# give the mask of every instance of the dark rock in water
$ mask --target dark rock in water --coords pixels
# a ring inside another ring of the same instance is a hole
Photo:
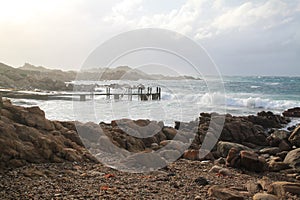
[[[295,149],[289,152],[286,156],[284,160],[284,163],[288,163],[291,166],[295,168],[300,168],[300,148],[296,148],[298,149]]]
[[[226,165],[232,167],[239,168],[243,168],[250,171],[259,172],[265,171],[266,166],[266,162],[264,158],[253,152],[244,150],[240,151],[234,148],[230,149],[229,153],[226,159]]]
[[[269,112],[262,111],[257,114],[257,116],[248,116],[248,118],[252,123],[263,126],[265,128],[281,128],[282,126],[282,124],[286,124],[291,121],[290,120],[286,118],[279,115],[276,115],[269,111]]]
[[[298,126],[292,133],[288,139],[291,144],[297,146],[295,147],[300,147],[300,126]]]
[[[251,120],[251,116],[247,117],[236,117],[228,116],[227,114],[225,121],[223,129],[219,139],[222,141],[226,141],[238,143],[240,144],[245,142],[247,143],[251,143],[256,145],[263,146],[267,145],[266,137],[268,136],[264,133],[265,131],[263,127],[259,124],[254,123],[255,121],[256,120]],[[256,116],[252,116],[253,119],[259,118]]]
[[[197,178],[193,181],[197,184],[203,186],[210,184],[209,183],[206,178],[200,176],[200,177]]]
[[[294,107],[296,108],[292,108],[287,110],[283,112],[283,116],[288,117],[300,117],[300,107]]]

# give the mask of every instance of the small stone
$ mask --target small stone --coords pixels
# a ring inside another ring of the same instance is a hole
[[[246,185],[247,191],[252,194],[254,194],[260,191],[261,188],[259,184],[252,182],[248,182]]]
[[[221,157],[216,160],[215,161],[216,164],[221,164],[222,165],[226,164],[226,160],[222,157]]]
[[[277,200],[279,199],[275,196],[270,194],[264,193],[258,193],[253,196],[253,200]]]
[[[218,173],[222,168],[222,167],[215,165],[208,171],[211,173]]]
[[[258,180],[257,182],[263,190],[267,191],[268,190],[269,186],[271,183],[272,182],[271,179],[265,176],[263,176],[262,179]]]
[[[230,188],[227,188],[215,185],[215,186],[210,187],[208,190],[208,194],[213,197],[224,200],[243,200],[245,199],[243,194],[242,194],[237,191]]]
[[[194,180],[195,183],[202,186],[208,185],[209,183],[206,178],[202,177],[198,177],[198,178]]]

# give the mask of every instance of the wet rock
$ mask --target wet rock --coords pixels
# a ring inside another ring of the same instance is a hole
[[[222,157],[227,157],[228,153],[231,148],[234,148],[238,150],[238,151],[243,150],[247,150],[251,151],[251,149],[243,145],[235,143],[229,142],[228,142],[221,141],[217,143],[217,150]]]
[[[298,126],[292,133],[288,139],[291,144],[297,146],[295,147],[300,147],[300,126]]]
[[[280,197],[285,197],[286,193],[288,192],[292,194],[300,194],[300,183],[296,183],[281,181],[277,181],[279,182],[273,182],[270,186],[268,190],[268,193],[274,194]]]
[[[287,110],[283,112],[283,116],[288,117],[300,117],[300,107],[294,107],[296,108],[292,108]]]
[[[262,126],[265,128],[281,128],[282,126],[282,124],[286,124],[290,121],[284,117],[280,116],[281,115],[276,115],[273,113],[269,111],[268,112],[262,111],[257,114],[257,116],[249,116],[248,119],[255,124],[257,124]]]
[[[208,191],[209,196],[211,196],[219,199],[226,200],[243,200],[245,199],[243,195],[237,191],[230,188],[227,188],[215,185],[215,186],[210,187]]]
[[[227,117],[221,135],[219,139],[223,141],[227,141],[231,142],[238,143],[246,142],[258,145],[265,145],[266,143],[266,137],[264,133],[262,128],[257,126],[253,123],[251,121],[236,117]]]
[[[284,163],[286,163],[295,168],[300,168],[300,148],[296,148],[298,149],[295,149],[289,152],[286,156],[284,160]]]
[[[271,194],[263,193],[258,193],[253,196],[253,200],[279,200],[278,197],[275,196]]]

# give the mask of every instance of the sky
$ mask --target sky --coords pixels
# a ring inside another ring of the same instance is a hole
[[[112,37],[127,31],[143,28],[161,28],[175,31],[188,37],[204,48],[223,75],[279,75],[300,76],[300,0],[254,0],[250,1],[234,0],[165,0],[161,1],[155,0],[44,0],[0,0],[0,62],[17,67],[21,66],[26,62],[39,66],[45,66],[51,68],[59,68],[65,70],[80,69],[87,58],[98,46]]]

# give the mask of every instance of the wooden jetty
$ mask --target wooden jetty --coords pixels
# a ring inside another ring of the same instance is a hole
[[[160,87],[156,87],[154,91],[152,87],[143,88],[145,87],[139,87],[136,89],[131,88],[127,88],[125,89],[127,90],[122,93],[111,92],[111,88],[110,87],[106,87],[106,89],[105,93],[92,91],[86,92],[61,93],[42,93],[44,94],[37,93],[31,92],[33,93],[29,93],[14,91],[0,91],[0,95],[4,97],[12,98],[25,99],[48,100],[74,100],[74,97],[80,101],[85,101],[89,99],[94,99],[95,96],[106,96],[107,101],[108,100],[113,99],[117,101],[122,99],[125,95],[129,101],[133,101],[133,96],[137,96],[137,100],[144,101],[157,100],[161,100],[161,89]]]

